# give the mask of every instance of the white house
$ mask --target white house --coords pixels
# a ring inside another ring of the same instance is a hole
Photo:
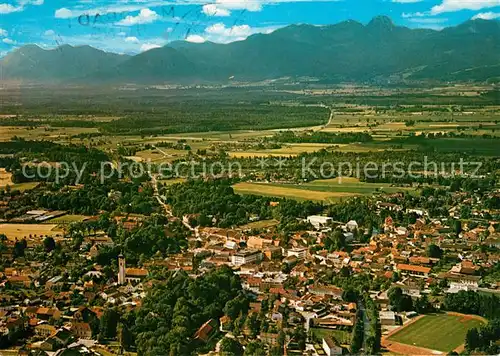
[[[330,217],[324,216],[313,215],[307,217],[307,222],[308,222],[316,228],[318,229],[322,227],[326,226],[332,223],[333,221],[334,220]]]
[[[304,247],[305,248],[293,248],[287,251],[287,256],[294,256],[298,258],[296,259],[305,259],[307,255],[308,249]]]
[[[350,220],[346,225],[346,229],[350,231],[354,231],[354,230],[358,229],[358,223],[354,220]]]
[[[351,232],[345,232],[347,233],[343,233],[346,243],[347,241],[348,243],[353,241],[354,239],[354,234]]]
[[[391,311],[380,311],[379,313],[379,317],[381,325],[396,325],[396,317],[395,312]]]
[[[329,337],[325,337],[327,338],[323,338],[323,343],[322,345],[325,352],[327,356],[336,355],[341,355],[342,353],[342,347],[335,341]]]
[[[476,291],[479,286],[480,276],[457,274],[449,273],[447,276],[448,281],[450,282],[450,286],[447,292],[450,293],[457,293],[462,290],[467,291],[471,290]]]

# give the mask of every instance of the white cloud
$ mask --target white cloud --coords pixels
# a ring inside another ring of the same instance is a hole
[[[428,16],[428,14],[421,12],[417,12],[413,13],[402,13],[402,17],[404,18],[421,17]]]
[[[438,24],[447,22],[449,20],[446,18],[410,18],[408,21],[415,23],[424,24]]]
[[[36,5],[36,6],[44,4],[44,0],[18,0],[17,2],[18,6],[15,6],[11,4],[4,3],[0,3],[0,14],[7,14],[15,12],[19,12],[23,11],[25,6],[28,5]]]
[[[227,27],[222,23],[218,23],[205,28],[205,32],[212,35],[217,35],[227,37],[235,37],[248,36],[252,33],[249,25],[236,25],[232,27]]]
[[[139,14],[136,16],[128,16],[124,19],[118,22],[117,24],[125,26],[131,26],[139,24],[147,24],[152,23],[157,20],[161,18],[160,17],[156,12],[151,10],[147,8],[143,9],[141,9]]]
[[[102,1],[92,0],[80,0],[78,5],[70,8],[73,17],[77,17],[81,15],[86,15],[93,16],[97,14],[103,15],[110,14],[120,14],[130,12],[135,12],[145,8],[161,8],[161,14],[165,17],[173,16],[170,8],[175,6],[175,14],[185,14],[186,10],[178,9],[184,6],[189,6],[198,5],[203,12],[203,7],[207,5],[207,1],[197,0],[184,0],[179,2],[166,0],[120,0],[110,4],[106,4]],[[214,4],[217,10],[217,16],[222,16],[227,12],[232,10],[261,11],[263,6],[267,5],[283,3],[308,2],[335,2],[344,0],[213,0],[210,4]],[[96,3],[102,6],[90,7],[86,5],[95,5]]]
[[[125,40],[126,42],[139,43],[139,39],[137,37],[131,36],[133,37],[126,37]]]
[[[5,30],[1,28],[0,29],[0,37],[4,37],[8,35],[8,32]]]
[[[245,10],[253,12],[262,10],[262,5],[267,2],[264,0],[215,0],[215,4],[218,8],[230,10]],[[271,4],[274,1],[270,1]]]
[[[10,4],[1,3],[0,6],[0,14],[7,14],[15,12],[23,11],[24,8],[21,6],[14,6]]]
[[[151,49],[163,47],[157,44],[151,43],[146,43],[141,45],[140,50],[142,52],[147,51]]]
[[[500,6],[500,0],[442,0],[442,3],[431,8],[431,14],[438,14],[447,12],[451,12],[463,10],[479,10],[485,8]]]
[[[216,6],[218,5],[214,4],[205,4],[202,9],[202,13],[203,13],[208,16],[212,16],[225,17],[230,16],[231,12],[229,10],[222,8]]]
[[[222,43],[226,43],[230,42],[243,40],[249,36],[253,34],[260,33],[270,33],[277,29],[277,27],[267,27],[253,28],[248,25],[238,25],[230,27],[226,27],[224,23],[218,23],[205,28],[206,39],[215,42]]]
[[[500,18],[500,13],[488,12],[484,12],[486,13],[479,13],[472,17],[473,20],[477,19],[490,20]]]
[[[75,16],[72,11],[66,8],[60,8],[55,11],[55,18],[61,18],[63,19],[75,17]]]
[[[17,1],[21,6],[30,5],[39,6],[44,4],[44,0],[19,0]]]
[[[13,45],[16,43],[15,41],[9,38],[5,38],[1,41],[6,44]]]
[[[135,54],[148,49],[164,46],[167,42],[166,40],[160,37],[151,37],[146,39],[141,42],[127,42],[123,36],[110,36],[106,33],[96,33],[88,34],[81,34],[83,35],[65,36],[63,37],[64,44],[68,44],[74,46],[88,45],[108,52],[119,53]],[[47,48],[56,48],[58,44],[56,41],[48,44]]]
[[[53,30],[48,30],[44,32],[44,35],[47,36],[53,36],[55,35],[55,31]]]
[[[207,40],[201,36],[199,35],[189,35],[186,39],[187,42],[198,43],[203,43]]]

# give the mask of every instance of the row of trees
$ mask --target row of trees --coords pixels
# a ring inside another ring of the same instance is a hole
[[[364,132],[333,133],[317,131],[309,131],[302,133],[297,133],[293,131],[284,131],[276,134],[272,137],[266,140],[284,143],[315,143],[338,144],[344,144],[356,142],[368,142],[373,141],[373,137],[369,134]]]
[[[374,301],[370,298],[368,294],[365,294],[364,298],[364,302],[366,315],[370,322],[370,328],[367,332],[367,339],[365,340],[366,350],[365,350],[368,354],[373,355],[378,354],[380,350],[381,346],[381,341],[382,333],[380,320],[379,315],[379,310],[377,306]]]
[[[500,319],[500,308],[497,307],[500,305],[500,298],[493,295],[480,294],[473,291],[461,291],[455,294],[446,294],[444,302],[444,310],[453,311],[466,314],[473,314],[482,316],[488,319]]]

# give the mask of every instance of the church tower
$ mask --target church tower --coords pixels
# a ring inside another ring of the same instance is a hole
[[[121,253],[118,257],[118,284],[122,285],[125,284],[125,259],[123,255]]]

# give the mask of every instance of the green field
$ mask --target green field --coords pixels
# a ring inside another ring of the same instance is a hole
[[[334,338],[341,344],[349,344],[351,339],[351,336],[349,332],[341,330],[336,330],[324,328],[310,328],[311,332],[320,340],[328,336],[332,338]]]
[[[310,200],[336,202],[344,198],[363,195],[371,195],[375,193],[392,193],[404,191],[413,191],[412,188],[393,186],[388,183],[369,183],[361,182],[355,178],[345,177],[340,180],[338,178],[314,181],[306,183],[296,184],[256,183],[252,183],[244,182],[235,184],[233,187],[237,193],[290,198],[300,200]]]
[[[412,324],[402,328],[401,330],[389,337],[389,340],[409,345],[445,352],[450,352],[464,343],[466,334],[469,329],[482,326],[483,322],[466,316],[459,316],[444,314],[439,314],[435,315],[427,315]]]
[[[377,192],[392,193],[414,190],[412,188],[393,186],[388,183],[370,183],[362,182],[355,178],[347,177],[343,177],[341,178],[337,178],[322,180],[318,180],[300,184],[298,188],[312,191],[331,192],[350,193],[352,194],[369,195]],[[287,186],[285,185],[276,185],[279,186]]]
[[[260,183],[255,183],[241,182],[233,185],[235,192],[239,194],[256,195],[274,197],[280,197],[304,201],[308,200],[317,201],[337,202],[344,198],[347,198],[358,195],[354,193],[332,192],[315,191],[304,189],[297,185],[284,185]]]
[[[67,214],[50,220],[48,221],[52,224],[70,224],[76,222],[81,222],[89,218],[88,216]]]
[[[279,221],[274,219],[269,219],[271,220],[263,220],[247,223],[249,224],[242,225],[238,227],[243,230],[258,229],[264,229],[273,227],[279,224]]]

